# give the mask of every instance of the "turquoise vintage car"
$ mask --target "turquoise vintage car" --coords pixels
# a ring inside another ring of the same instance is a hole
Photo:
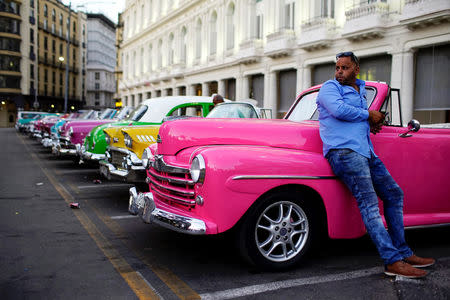
[[[45,116],[50,114],[48,112],[30,111],[19,111],[17,115],[17,119],[15,124],[15,128],[19,131],[21,132],[25,131],[27,125],[32,121],[38,120]]]
[[[110,127],[117,127],[119,133],[121,128],[128,126],[139,125],[160,125],[166,116],[171,116],[175,111],[184,109],[190,107],[201,107],[201,116],[206,116],[214,106],[212,102],[212,97],[202,96],[169,96],[165,97],[152,98],[144,101],[130,114],[128,118],[120,122],[104,124],[94,127],[86,137],[84,143],[80,149],[79,154],[81,162],[98,162],[105,159],[105,154],[107,146],[104,130]]]

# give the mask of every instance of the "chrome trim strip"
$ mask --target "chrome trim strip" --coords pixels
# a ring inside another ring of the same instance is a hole
[[[256,179],[338,179],[338,177],[336,176],[308,176],[288,175],[241,175],[231,178],[234,180]]]
[[[450,223],[443,223],[441,224],[433,224],[425,225],[409,226],[405,226],[405,229],[419,229],[428,228],[443,227],[450,226]]]
[[[170,183],[182,184],[191,185],[195,185],[195,183],[191,180],[175,179],[169,178],[155,174],[150,172],[150,175],[153,177],[157,178],[157,179],[162,181],[166,181]]]
[[[151,187],[152,190],[156,192],[159,196],[171,199],[172,200],[179,202],[182,202],[193,205],[195,204],[195,200],[190,200],[192,201],[177,198],[172,196],[163,194],[157,190],[153,187]]]
[[[172,173],[185,174],[189,173],[189,169],[169,165],[165,163],[162,155],[156,155],[154,160],[151,165],[154,169],[160,172]]]
[[[153,184],[157,186],[162,189],[163,189],[177,193],[188,196],[193,196],[196,194],[193,192],[186,192],[180,191],[169,186],[165,186],[160,184],[157,182],[156,182],[150,178],[152,184]]]

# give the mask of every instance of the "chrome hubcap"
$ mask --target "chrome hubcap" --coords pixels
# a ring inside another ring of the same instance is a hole
[[[255,231],[255,238],[257,247],[261,254],[268,259],[275,262],[283,262],[291,259],[299,253],[303,248],[309,235],[309,224],[305,213],[300,206],[292,202],[286,201],[281,201],[273,204],[266,208],[257,221]]]

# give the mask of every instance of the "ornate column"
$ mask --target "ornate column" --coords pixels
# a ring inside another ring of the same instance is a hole
[[[195,85],[191,84],[187,86],[189,87],[188,88],[187,95],[191,96],[195,96],[196,95],[195,90]]]
[[[204,82],[203,84],[202,82],[202,96],[210,96],[209,84],[208,82]]]
[[[412,119],[413,115],[414,105],[414,51],[412,50],[407,51],[392,53],[391,80],[390,84],[392,88],[399,88],[400,90],[401,103],[403,126],[406,126],[408,122]]]
[[[172,87],[173,95],[174,96],[179,96],[179,87],[174,86]]]
[[[275,72],[266,72],[264,78],[264,107],[271,109],[272,109],[272,114],[273,118],[277,118],[277,108],[278,110],[277,101],[277,73]]]
[[[307,88],[311,87],[312,83],[312,71],[311,66],[306,66],[303,68],[302,83],[302,90],[307,89]]]
[[[224,97],[226,91],[225,86],[225,80],[221,79],[222,80],[218,80],[218,94],[222,95]]]

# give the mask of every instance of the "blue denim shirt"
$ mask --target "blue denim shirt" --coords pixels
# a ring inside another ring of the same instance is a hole
[[[335,79],[324,83],[319,92],[316,102],[318,106],[320,127],[320,135],[323,142],[323,153],[325,157],[330,149],[337,149],[348,148],[366,157],[370,158],[371,154],[375,155],[373,147],[370,138],[370,127],[368,121],[368,111],[366,97],[365,82],[361,80],[357,79],[356,83],[359,87],[359,94],[352,86],[342,85]]]

